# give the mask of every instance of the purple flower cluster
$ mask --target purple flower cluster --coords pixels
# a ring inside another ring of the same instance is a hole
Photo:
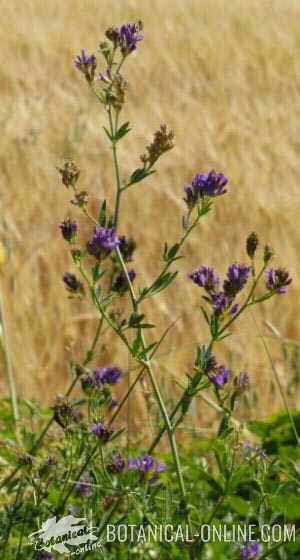
[[[136,49],[137,42],[143,40],[143,36],[140,32],[142,29],[142,22],[124,24],[119,28],[115,26],[109,28],[106,32],[106,36],[113,42],[115,46],[119,46],[124,57],[129,54]]]
[[[265,271],[267,280],[266,283],[266,288],[269,290],[274,291],[279,294],[283,294],[287,292],[287,287],[291,284],[292,280],[289,275],[289,274],[285,269],[281,268],[276,269],[270,268]]]
[[[227,273],[227,279],[224,280],[223,286],[224,292],[226,297],[230,299],[234,299],[237,294],[241,291],[246,284],[249,276],[250,271],[250,267],[246,265],[241,265],[237,263],[233,263],[233,264],[229,266]]]
[[[107,228],[95,226],[94,231],[92,239],[88,241],[87,245],[87,249],[88,253],[94,256],[98,259],[101,257],[107,256],[112,250],[119,246],[120,242],[116,237],[116,233],[115,228]]]
[[[118,383],[120,381],[122,374],[122,370],[114,366],[109,366],[102,368],[96,368],[89,374],[81,378],[82,388],[85,390],[89,388],[97,388],[101,387],[105,384],[113,385]]]
[[[254,543],[246,543],[242,548],[240,552],[239,559],[240,560],[253,560],[259,558],[259,557],[261,553],[261,547],[258,543],[252,542]]]
[[[126,461],[118,451],[113,456],[107,465],[107,469],[111,474],[115,474],[120,473],[124,471],[126,467],[130,470],[136,470],[139,472],[140,480],[143,481],[147,478],[150,483],[154,483],[159,478],[159,474],[165,471],[166,467],[162,462],[156,461],[154,459],[151,455],[147,454],[143,456],[139,456],[135,459],[128,455],[127,463]]]
[[[133,253],[136,247],[136,244],[133,238],[129,237],[130,238],[125,238],[127,237],[123,235],[119,237],[119,248],[123,258],[124,262],[132,262],[133,258]]]
[[[77,69],[81,71],[85,76],[88,81],[91,82],[94,78],[96,68],[97,64],[96,59],[96,55],[94,54],[89,55],[86,49],[82,49],[81,55],[78,55],[75,60],[74,63]]]
[[[77,231],[77,223],[69,218],[67,218],[67,219],[61,222],[59,226],[61,230],[62,236],[63,234],[64,239],[70,242],[74,241],[76,239]]]
[[[78,483],[77,482],[75,486],[75,491],[77,495],[78,496],[88,498],[92,495],[92,486],[91,484],[93,479],[88,471],[84,471]]]
[[[143,456],[139,456],[134,460],[129,454],[128,459],[128,469],[137,469],[139,473],[141,482],[148,478],[151,484],[157,481],[160,473],[164,472],[166,468],[165,464],[161,462],[156,462],[150,454],[146,454]]]
[[[65,429],[70,423],[77,423],[81,421],[83,417],[82,412],[69,403],[68,399],[61,395],[57,395],[55,399],[54,406],[53,405],[54,413],[54,419],[61,427]]]
[[[250,441],[248,440],[244,440],[241,445],[241,454],[243,457],[250,458],[257,457],[261,461],[265,460],[267,456],[262,447],[262,446],[258,445],[252,446]]]
[[[92,434],[96,436],[102,443],[106,443],[114,432],[113,428],[110,426],[105,424],[104,421],[100,421],[100,422],[93,424],[92,425],[90,429],[91,429]]]
[[[214,292],[216,287],[219,285],[219,277],[215,273],[213,268],[208,267],[204,265],[201,265],[198,270],[195,271],[189,275],[189,278],[193,280],[193,282],[199,286],[204,288],[208,293]]]
[[[124,460],[120,452],[116,452],[113,456],[109,462],[106,467],[109,473],[114,474],[120,473],[121,472],[125,469],[126,463],[125,458]]]
[[[121,270],[117,272],[113,278],[111,288],[113,292],[116,292],[122,295],[128,290],[128,286],[126,277],[123,271],[124,270]],[[133,282],[136,276],[136,272],[132,269],[128,271],[128,275],[131,282]]]
[[[188,207],[188,208],[192,209],[195,205],[202,201],[206,197],[215,197],[226,193],[227,189],[224,188],[228,182],[228,180],[223,173],[218,173],[214,170],[211,170],[208,174],[200,173],[196,174],[192,180],[192,184],[186,187],[185,188],[186,197],[185,201]]]
[[[55,560],[55,557],[50,553],[42,551],[43,552],[39,552],[37,556],[35,556],[34,560]]]
[[[63,275],[63,280],[69,292],[74,293],[72,294],[82,295],[84,291],[84,289],[83,285],[80,280],[78,280],[76,276],[74,274],[70,273],[65,273],[64,277]]]
[[[224,312],[229,310],[232,313],[236,313],[240,307],[238,303],[233,304],[236,295],[243,289],[247,282],[250,271],[250,266],[234,263],[228,267],[227,277],[223,283],[223,291],[218,291],[219,282],[219,278],[215,273],[214,269],[206,266],[202,265],[195,271],[190,274],[189,278],[197,285],[204,288],[209,297],[203,296],[205,300],[212,304],[214,315],[219,316]]]
[[[229,378],[230,371],[228,367],[223,366],[219,366],[216,368],[208,372],[207,375],[210,380],[215,386],[215,387],[219,389],[223,387],[227,382]]]

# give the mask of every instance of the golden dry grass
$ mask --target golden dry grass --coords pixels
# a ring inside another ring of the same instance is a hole
[[[289,294],[264,305],[254,313],[260,326],[266,318],[277,326],[286,337],[299,339],[299,218],[300,212],[297,154],[299,146],[299,94],[300,76],[297,56],[300,44],[299,28],[300,4],[295,0],[184,0],[98,0],[25,0],[21,3],[13,0],[2,9],[2,62],[0,72],[1,96],[0,116],[1,130],[1,238],[9,244],[11,254],[1,272],[1,288],[4,292],[13,362],[20,394],[41,397],[49,403],[55,392],[64,390],[69,382],[66,366],[70,353],[79,358],[95,326],[95,314],[88,304],[68,300],[61,282],[62,273],[73,268],[56,224],[69,213],[69,193],[59,182],[56,169],[66,158],[75,159],[82,167],[81,186],[90,192],[94,210],[106,196],[113,205],[114,190],[110,154],[102,129],[104,114],[73,65],[73,59],[83,46],[94,51],[109,24],[142,19],[145,26],[145,40],[128,62],[126,72],[130,85],[123,117],[132,123],[134,130],[119,149],[123,172],[127,174],[137,166],[139,156],[161,122],[167,122],[176,131],[176,148],[162,159],[156,175],[126,193],[120,231],[136,236],[139,247],[136,255],[137,285],[149,282],[160,269],[163,241],[175,242],[179,233],[183,210],[182,187],[196,172],[214,167],[230,177],[230,194],[221,198],[185,247],[186,259],[179,263],[181,274],[163,296],[157,296],[147,308],[150,318],[158,317],[161,329],[176,317],[181,318],[165,343],[157,372],[161,384],[166,378],[173,387],[172,375],[183,376],[193,362],[192,343],[206,340],[207,334],[198,309],[200,292],[186,278],[186,274],[201,263],[213,265],[223,274],[230,260],[245,260],[244,241],[249,231],[256,230],[263,242],[271,242],[276,249],[277,263],[287,266],[295,280]],[[264,416],[279,407],[280,398],[272,392],[272,373],[252,318],[249,313],[232,337],[219,346],[219,355],[230,360],[237,369],[249,369],[258,394],[257,415]],[[99,365],[109,362],[122,364],[126,357],[108,334],[102,354],[95,360]],[[285,387],[291,374],[282,361],[281,348],[277,340],[267,339]],[[2,393],[7,390],[2,377]]]

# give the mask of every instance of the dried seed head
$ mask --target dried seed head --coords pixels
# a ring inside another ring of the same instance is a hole
[[[58,168],[58,170],[62,177],[62,181],[64,185],[68,188],[69,188],[69,186],[75,187],[75,185],[78,179],[80,174],[80,170],[79,168],[74,161],[69,161],[65,163],[63,168]]]
[[[174,130],[167,130],[166,124],[161,124],[159,130],[154,133],[154,137],[152,143],[146,147],[148,154],[141,154],[140,158],[145,167],[147,165],[152,166],[162,154],[170,150],[174,147]]]

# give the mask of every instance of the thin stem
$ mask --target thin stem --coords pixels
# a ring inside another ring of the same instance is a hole
[[[88,456],[84,464],[81,468],[76,478],[79,480],[81,476],[86,469],[91,460],[95,454],[99,446],[98,442],[92,449],[91,453]],[[64,511],[64,508],[66,503],[74,488],[77,483],[78,482],[74,482],[71,486],[61,504],[58,505],[55,511],[57,515],[58,514]]]
[[[182,500],[185,501],[186,492],[179,458],[175,436],[173,432],[169,417],[155,376],[153,372],[151,362],[147,355],[143,362],[147,370],[151,383],[161,414],[164,419],[168,435],[171,450],[173,457],[178,479]],[[116,143],[112,141],[113,159],[117,188],[115,208],[115,223],[117,225],[120,206],[121,185]],[[125,264],[119,248],[117,246],[116,251],[122,270],[125,276],[130,293],[133,308],[136,313],[138,310],[138,302]],[[111,111],[108,110],[112,137],[114,130],[111,115]],[[143,350],[147,348],[142,331],[140,333]]]
[[[9,346],[5,313],[4,304],[1,289],[0,291],[0,327],[2,327],[2,341],[3,349],[5,364],[5,371],[7,379],[9,389],[11,405],[13,417],[15,425],[17,425],[19,418],[19,412],[18,407],[16,386],[15,381],[11,359],[11,356]]]
[[[129,396],[138,382],[141,378],[144,373],[145,369],[144,365],[141,370],[137,376],[119,404],[117,408],[110,421],[110,424],[112,424],[127,400]],[[158,350],[160,346],[170,330],[175,324],[178,321],[176,320],[170,324],[164,332],[155,348],[153,350],[150,355],[150,359],[152,359],[155,354]]]

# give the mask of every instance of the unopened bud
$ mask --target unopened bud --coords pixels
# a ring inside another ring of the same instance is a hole
[[[254,232],[252,232],[248,237],[246,243],[246,248],[248,256],[252,259],[254,258],[256,251],[257,247],[259,243],[258,237],[256,233]]]

